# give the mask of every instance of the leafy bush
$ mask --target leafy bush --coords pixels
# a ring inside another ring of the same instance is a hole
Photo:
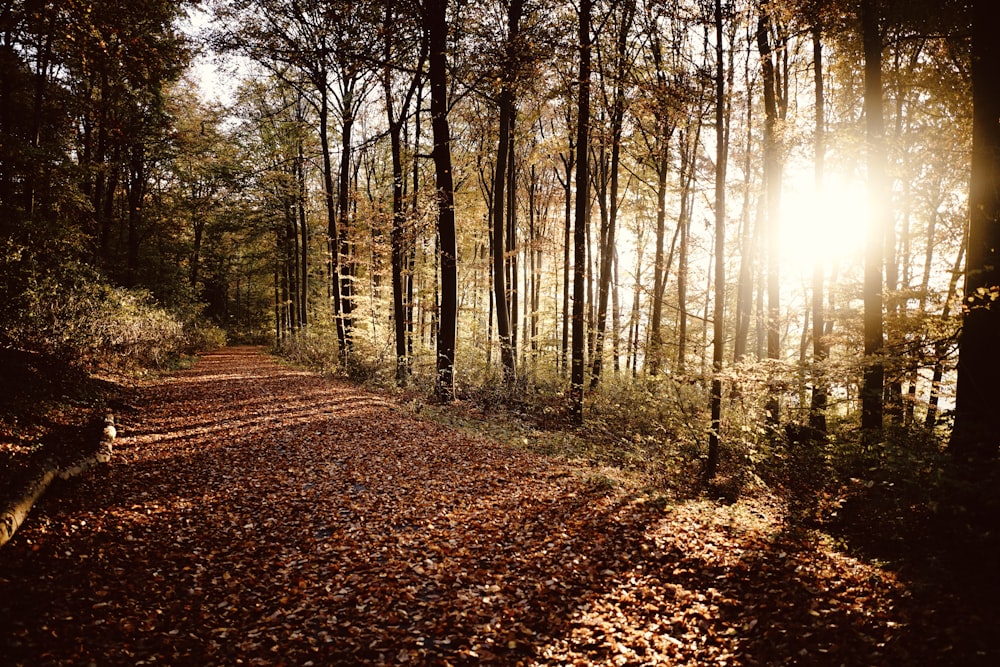
[[[23,289],[15,298],[18,308],[6,310],[1,343],[7,347],[38,352],[70,364],[90,368],[106,365],[121,367],[125,366],[162,367],[182,355],[224,345],[225,337],[221,330],[203,321],[196,312],[180,313],[167,310],[158,305],[148,292],[110,286],[100,280],[91,269],[82,265],[63,266],[58,274],[49,273],[30,276]]]
[[[665,375],[652,377],[606,377],[598,390],[590,393],[586,424],[589,438],[600,444],[602,462],[643,474],[650,485],[665,489],[688,490],[698,482],[707,440],[707,392],[702,384]]]
[[[189,317],[184,320],[183,328],[185,345],[184,350],[185,354],[192,354],[224,347],[228,343],[226,332],[217,326],[201,317]]]
[[[309,368],[324,374],[333,374],[339,370],[339,351],[334,323],[322,320],[312,324],[308,327],[289,336],[281,343],[277,350],[279,354],[293,363]]]
[[[360,337],[354,341],[354,348],[351,355],[346,359],[345,369],[349,378],[356,383],[377,387],[388,387],[394,382],[394,350],[387,347],[377,347],[366,337]]]

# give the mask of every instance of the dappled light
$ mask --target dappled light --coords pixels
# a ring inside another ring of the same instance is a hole
[[[7,1],[0,21],[0,664],[545,665],[933,665],[971,667],[1000,665],[1000,529],[1000,306],[1000,49],[992,0],[558,0],[211,0],[78,0],[63,2]]]
[[[462,664],[769,664],[791,654],[808,661],[894,665],[940,649],[945,629],[919,612],[923,594],[876,567],[838,553],[829,544],[791,532],[782,506],[752,498],[730,506],[702,500],[670,505],[594,483],[586,468],[551,461],[415,417],[410,408],[312,375],[287,376],[282,368],[251,348],[207,356],[196,368],[145,384],[132,396],[113,461],[98,474],[63,487],[37,508],[37,516],[0,554],[4,656],[14,664],[35,664],[39,655],[57,663],[168,663]],[[938,614],[953,603],[936,600]],[[185,421],[215,424],[185,428]],[[265,431],[253,425],[271,418]]]

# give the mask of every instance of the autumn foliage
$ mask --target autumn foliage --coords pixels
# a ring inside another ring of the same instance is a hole
[[[354,664],[807,665],[991,664],[998,654],[986,617],[956,597],[850,556],[790,521],[780,503],[761,498],[728,505],[704,500],[672,503],[621,485],[602,484],[592,468],[535,455],[413,414],[412,405],[277,364],[250,347],[207,354],[197,367],[142,384],[121,411],[115,456],[105,469],[55,489],[0,555],[0,651],[6,664]]]

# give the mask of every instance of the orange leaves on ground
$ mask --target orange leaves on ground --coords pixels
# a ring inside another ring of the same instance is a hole
[[[605,665],[916,664],[934,647],[935,635],[906,588],[872,567],[832,552],[787,531],[778,510],[763,503],[690,503],[669,508],[588,486],[572,468],[415,418],[406,407],[346,385],[281,367],[251,348],[209,354],[197,367],[144,387],[134,400],[136,412],[122,416],[115,457],[107,468],[50,496],[0,555],[0,652],[11,664],[143,664],[402,664]]]

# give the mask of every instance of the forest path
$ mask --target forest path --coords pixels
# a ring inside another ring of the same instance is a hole
[[[0,664],[201,664],[674,664],[926,664],[924,649],[936,640],[905,602],[909,593],[878,570],[787,534],[772,511],[743,504],[725,508],[704,502],[668,508],[610,492],[570,467],[418,418],[390,399],[280,365],[256,348],[230,348],[206,355],[195,367],[146,383],[134,399],[134,412],[123,415],[113,461],[90,475],[52,490],[0,555]]]

